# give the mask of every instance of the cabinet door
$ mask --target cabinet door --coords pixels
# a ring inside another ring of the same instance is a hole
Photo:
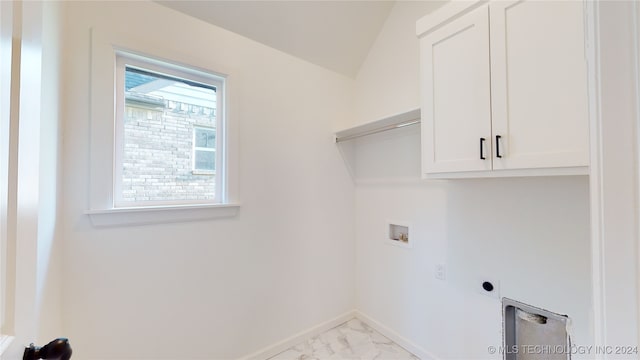
[[[583,5],[581,1],[500,1],[491,3],[490,12],[492,97],[494,154],[493,169],[545,168],[579,166],[588,166],[587,68],[584,53],[584,38]],[[498,147],[502,157],[497,159]],[[496,145],[496,134],[501,137]]]
[[[491,170],[491,124],[490,91],[489,34],[488,6],[484,5],[430,33],[421,39],[422,125],[422,144],[423,174],[434,173],[487,170]],[[484,139],[483,150],[481,155],[481,139]]]

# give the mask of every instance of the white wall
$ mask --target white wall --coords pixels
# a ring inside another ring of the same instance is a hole
[[[62,150],[62,118],[60,113],[61,91],[61,81],[60,72],[62,60],[61,55],[61,23],[60,4],[56,2],[43,2],[42,77],[42,102],[40,132],[40,208],[38,228],[38,276],[37,280],[38,300],[38,330],[36,337],[38,344],[42,345],[58,337],[64,336],[61,330],[61,305],[62,300],[61,277],[62,247],[60,226],[61,222],[61,202],[65,199],[61,196],[62,162],[61,156]]]
[[[353,81],[221,29],[193,19],[151,2],[126,2],[65,2],[63,111],[64,115],[64,247],[63,324],[78,359],[203,358],[234,358],[250,353],[353,309],[354,303],[354,188],[332,139],[332,131],[351,116]],[[198,57],[234,70],[235,83],[231,94],[238,102],[238,109],[230,121],[239,122],[240,155],[240,201],[243,205],[235,218],[144,226],[93,228],[84,212],[88,208],[90,28],[95,26],[106,32],[123,29],[136,36],[148,36],[149,45],[172,49],[182,57]]]
[[[589,220],[589,185],[587,177],[554,177],[437,181],[420,181],[420,140],[418,126],[361,139],[356,144],[354,167],[358,185],[356,191],[357,286],[356,297],[357,309],[367,317],[378,322],[415,345],[420,355],[444,359],[502,359],[500,354],[490,355],[487,347],[501,345],[501,306],[499,300],[482,294],[478,289],[480,280],[485,278],[500,281],[500,295],[571,316],[573,323],[573,344],[592,345]],[[419,83],[418,42],[415,35],[415,21],[433,8],[431,3],[397,2],[357,78],[356,107],[357,122],[371,121],[387,115],[419,107]],[[411,250],[384,244],[386,220],[406,221],[412,224],[410,231]],[[447,281],[435,280],[435,267],[440,262],[447,266]]]
[[[10,359],[21,358],[26,344],[33,343],[43,344],[61,335],[61,255],[59,230],[60,170],[60,119],[58,109],[60,100],[59,79],[60,17],[58,3],[24,2],[14,2],[14,56],[13,60],[10,147],[8,222],[9,229],[6,272],[8,278],[6,311],[7,315],[4,331],[16,337],[11,346],[2,358]]]
[[[11,97],[12,61],[13,53],[12,49],[13,35],[13,2],[1,2],[0,7],[0,265],[2,269],[0,276],[0,285],[2,298],[0,309],[0,332],[5,335],[9,334],[9,330],[13,327],[13,320],[10,315],[13,308],[13,303],[7,295],[9,290],[14,288],[12,279],[15,275],[15,261],[9,264],[13,256],[9,256],[9,251],[11,247],[9,239],[9,223],[8,219],[9,211],[9,151],[11,107],[12,101]]]
[[[398,1],[392,10],[381,31],[369,52],[368,57],[359,70],[356,83],[355,104],[356,119],[358,123],[372,121],[376,119],[403,112],[420,106],[418,70],[419,66],[417,40],[415,33],[415,23],[419,18],[441,6],[446,1]]]
[[[65,336],[61,332],[61,311],[62,301],[61,278],[62,256],[60,206],[62,200],[62,139],[60,105],[62,98],[60,90],[61,43],[60,34],[60,5],[55,2],[42,2],[43,12],[42,26],[43,30],[42,45],[42,109],[40,131],[40,210],[38,228],[38,278],[37,287],[39,295],[37,304],[39,311],[37,340],[39,344],[44,344],[58,337]]]

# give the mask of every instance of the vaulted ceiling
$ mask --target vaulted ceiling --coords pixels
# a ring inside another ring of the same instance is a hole
[[[316,0],[288,1],[223,1],[155,0],[160,4],[226,29],[274,48],[351,77],[355,76],[393,7],[394,1],[320,1]]]

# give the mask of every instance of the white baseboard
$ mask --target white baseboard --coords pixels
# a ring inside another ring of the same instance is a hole
[[[407,339],[397,333],[393,330],[383,325],[379,322],[361,312],[356,310],[355,313],[355,317],[372,328],[393,341],[418,357],[422,360],[441,360],[431,353]]]
[[[344,323],[356,317],[355,310],[346,313],[335,318],[312,327],[277,343],[245,356],[237,360],[264,360],[274,356],[287,349]]]

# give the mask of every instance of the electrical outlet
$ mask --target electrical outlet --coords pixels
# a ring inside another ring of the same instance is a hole
[[[445,264],[439,263],[441,264],[437,264],[435,268],[435,278],[441,280],[446,280],[446,268]]]

